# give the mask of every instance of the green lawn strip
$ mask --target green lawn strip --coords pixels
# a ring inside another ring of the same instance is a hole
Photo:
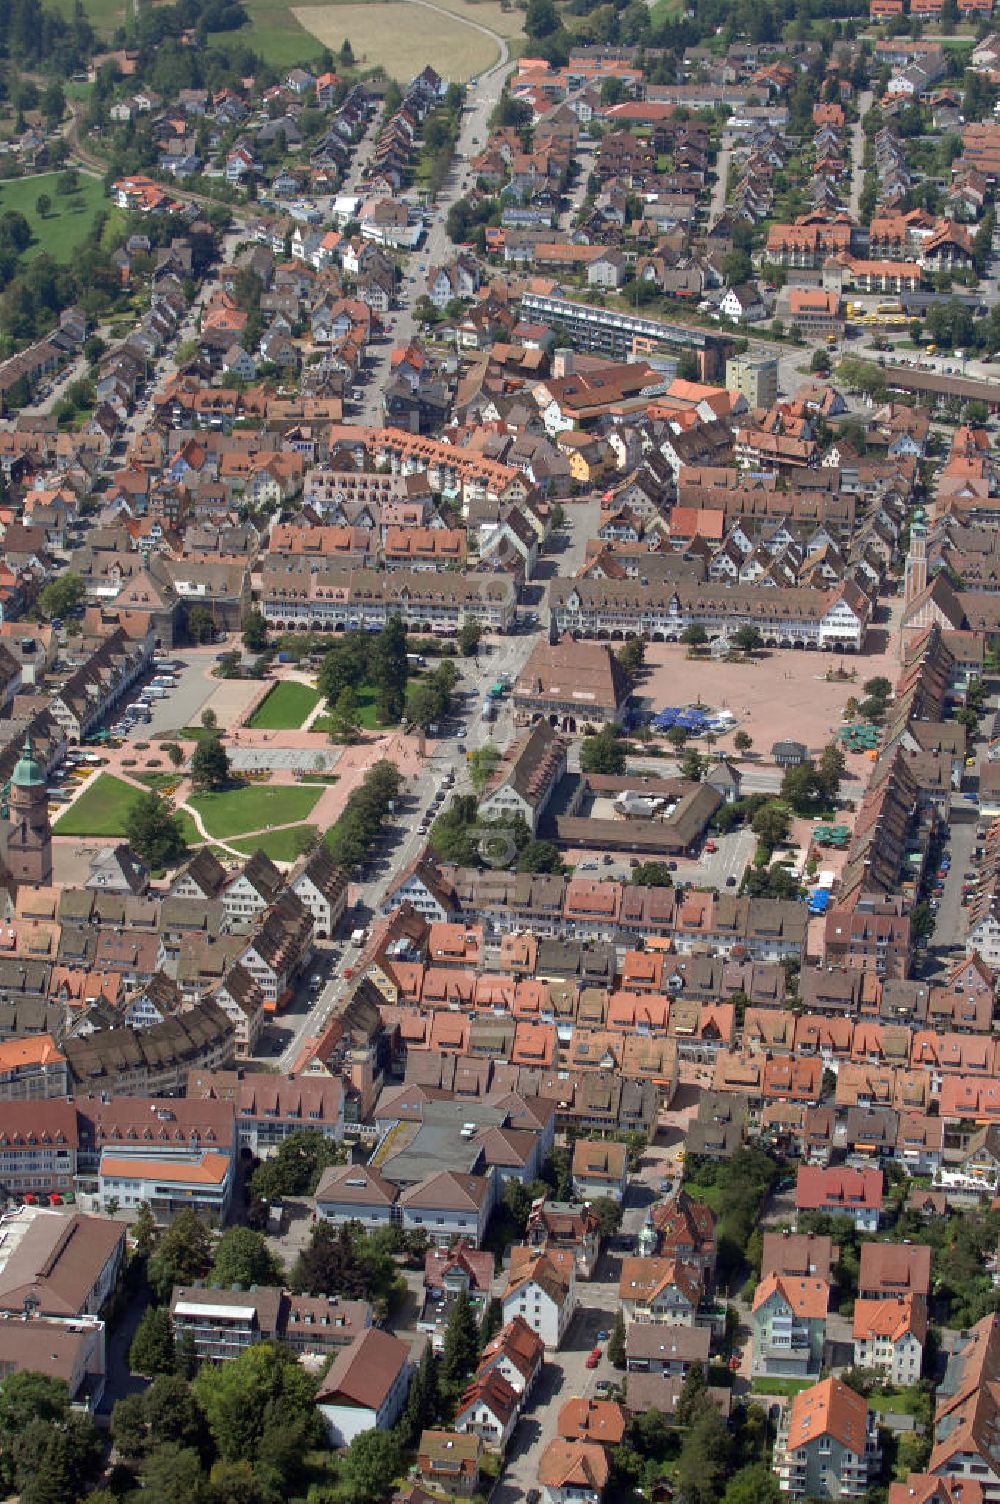
[[[183,838],[188,846],[201,846],[206,844],[190,815],[186,810],[182,809],[176,812],[181,816]]]
[[[168,741],[191,740],[198,741],[208,738],[215,734],[214,730],[200,725],[189,725],[161,736],[157,736],[158,741]]]
[[[289,785],[249,784],[221,792],[192,795],[187,802],[199,814],[210,837],[222,840],[275,826],[298,824],[307,819],[323,793],[320,788]]]
[[[360,725],[366,729],[373,730],[381,728],[376,712],[376,691],[374,686],[365,684],[356,691],[358,707],[358,717]]]
[[[131,774],[135,779],[148,787],[158,791],[169,785],[177,785],[180,775],[176,773],[142,772]]]
[[[318,690],[293,680],[275,684],[253,714],[248,723],[251,728],[275,730],[298,730],[322,698]]]
[[[882,1413],[918,1415],[921,1407],[921,1396],[918,1390],[904,1390],[891,1395],[884,1394],[878,1391],[871,1392],[868,1397],[870,1407]]]
[[[751,1380],[751,1393],[770,1394],[780,1396],[793,1397],[803,1390],[810,1387],[816,1381],[809,1379],[802,1379],[760,1376]]]
[[[311,846],[318,828],[310,824],[303,824],[254,836],[234,840],[230,843],[234,849],[251,856],[260,849],[273,861],[292,862]]]
[[[0,183],[0,214],[15,211],[24,215],[31,228],[33,239],[24,254],[24,260],[30,260],[45,251],[57,261],[66,264],[72,261],[89,236],[97,214],[108,207],[102,180],[79,172],[79,188],[70,196],[60,192],[57,186],[60,173],[51,172]],[[43,218],[37,213],[36,202],[43,193],[52,201],[49,213]]]

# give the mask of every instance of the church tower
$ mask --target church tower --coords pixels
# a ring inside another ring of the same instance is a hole
[[[17,884],[48,884],[52,873],[52,834],[49,820],[45,770],[33,755],[30,738],[26,736],[21,758],[17,762],[11,779],[9,795],[6,864],[10,878]]]
[[[926,588],[928,580],[926,542],[926,532],[922,526],[914,525],[911,530],[909,550],[906,557],[904,583],[904,604],[909,605]]]

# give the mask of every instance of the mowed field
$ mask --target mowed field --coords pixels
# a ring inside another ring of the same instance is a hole
[[[124,26],[127,18],[127,11],[130,7],[130,0],[84,0],[84,9],[86,16],[99,34],[107,38],[118,28]],[[73,17],[75,0],[49,0],[52,9],[60,13],[68,19]]]
[[[457,26],[424,7],[401,0],[369,0],[365,3],[293,6],[286,0],[242,0],[250,22],[238,32],[224,34],[220,39],[239,38],[277,69],[315,62],[327,46],[336,54],[347,36],[362,67],[383,66],[390,75],[405,83],[429,61],[450,81],[463,82],[497,61],[497,45],[471,26]],[[459,19],[481,24],[503,37],[512,39],[523,35],[523,12],[512,5],[504,10],[499,0],[435,0],[435,4]],[[83,0],[85,12],[99,34],[106,39],[126,21],[126,0]],[[71,18],[74,0],[51,0],[56,9]]]
[[[44,251],[61,263],[70,263],[87,238],[98,212],[110,206],[100,179],[79,172],[79,189],[71,195],[62,195],[56,186],[60,173],[53,172],[7,181],[0,185],[0,214],[18,210],[28,221],[34,238],[23,255],[27,261]],[[38,214],[36,206],[39,195],[48,195],[51,202],[50,210],[44,218]]]
[[[495,2],[476,4],[466,0],[440,0],[441,8],[455,17],[455,21],[424,4],[389,2],[298,7],[292,12],[297,21],[323,44],[336,52],[348,37],[360,68],[383,67],[388,75],[405,83],[430,62],[450,82],[464,82],[493,65],[499,58],[497,43],[466,21],[486,26],[501,35],[514,37],[521,31],[521,13],[503,11]]]

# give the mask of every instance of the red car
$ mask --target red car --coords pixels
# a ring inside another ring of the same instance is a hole
[[[594,1348],[588,1356],[585,1366],[589,1369],[594,1369],[599,1366],[602,1354],[600,1348]]]
[[[715,853],[717,850],[717,842],[710,840],[705,843],[704,849],[708,853]]]

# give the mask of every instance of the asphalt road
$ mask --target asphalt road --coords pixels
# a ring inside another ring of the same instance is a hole
[[[435,806],[435,795],[444,787],[447,773],[453,774],[453,793],[471,792],[467,753],[492,741],[502,751],[516,735],[509,701],[503,701],[497,719],[488,723],[480,718],[481,705],[488,688],[502,673],[515,680],[538,637],[528,633],[485,639],[476,658],[455,660],[462,676],[456,693],[457,714],[447,736],[427,742],[427,755],[419,775],[408,783],[386,847],[369,864],[365,876],[356,886],[359,924],[379,909],[391,885],[425,845],[428,837],[418,829]],[[357,960],[358,950],[345,941],[323,949],[331,968],[330,978],[314,999],[301,990],[270,1034],[281,1038],[279,1068],[290,1069],[308,1036],[319,1033],[350,992],[354,980],[344,978],[343,970]],[[342,927],[347,932],[353,927],[350,914]],[[264,1058],[274,1058],[265,1051]]]
[[[544,1370],[512,1438],[502,1477],[491,1497],[491,1504],[523,1504],[527,1491],[538,1486],[538,1464],[545,1447],[556,1436],[559,1412],[568,1399],[593,1396],[598,1381],[621,1378],[606,1359],[606,1342],[602,1346],[602,1360],[596,1368],[588,1369],[585,1364],[600,1329],[610,1330],[618,1307],[618,1264],[604,1254],[598,1269],[599,1280],[578,1283],[579,1306],[560,1351],[546,1354]]]
[[[865,140],[862,122],[872,105],[873,97],[872,91],[863,89],[858,98],[858,119],[851,128],[851,141],[852,171],[849,198],[849,210],[856,221],[860,218],[860,201],[864,183],[864,152]]]
[[[467,159],[476,154],[487,138],[489,121],[512,66],[506,44],[497,34],[484,29],[496,40],[501,51],[500,60],[468,87],[451,171],[437,199],[428,209],[430,218],[425,235],[418,250],[407,254],[399,297],[399,307],[388,316],[389,336],[370,345],[367,353],[363,397],[351,415],[357,423],[377,425],[382,421],[382,390],[389,378],[391,350],[414,337],[419,329],[412,307],[424,291],[427,272],[432,266],[446,262],[454,255],[454,248],[444,228],[448,211],[463,195],[471,182]]]

